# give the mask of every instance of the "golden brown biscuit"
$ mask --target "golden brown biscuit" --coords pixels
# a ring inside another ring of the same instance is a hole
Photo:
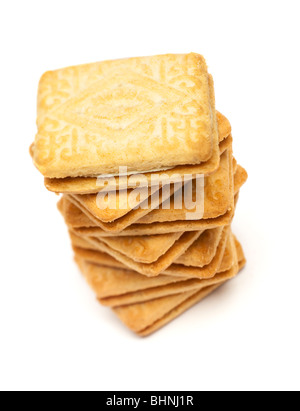
[[[220,268],[215,276],[211,279],[206,280],[192,279],[190,280],[182,278],[162,275],[156,277],[144,279],[146,277],[132,271],[109,268],[89,263],[76,256],[76,261],[89,284],[97,296],[100,302],[104,305],[113,307],[143,302],[169,295],[190,291],[195,288],[202,288],[225,281],[230,278],[230,274],[235,274],[230,270],[234,263],[235,259],[235,245],[233,241],[233,235],[227,243],[225,254],[231,256],[229,265],[229,260],[224,262],[224,257]],[[239,261],[243,260],[243,255],[242,252],[238,254]]]
[[[221,258],[223,252],[222,247],[223,247],[220,243],[222,237],[214,239],[215,244],[208,253],[204,243],[207,236],[207,232],[215,230],[207,230],[191,245],[184,255],[189,253],[191,249],[191,257],[193,257],[192,265],[188,260],[184,260],[185,264],[181,264],[181,256],[173,263],[178,267],[183,266],[197,268],[201,268],[205,267],[206,270],[212,268],[208,265],[212,262],[215,267],[219,264],[216,260]],[[99,251],[98,247],[88,242],[83,238],[76,235],[70,231],[70,235],[75,255],[81,260],[105,267],[116,268],[121,268],[127,270],[130,268],[124,264],[105,252]],[[229,258],[226,258],[226,253],[223,257],[222,266],[222,271],[226,271],[231,266],[231,262]],[[221,229],[221,235],[223,232],[223,226]],[[186,276],[181,278],[191,278]],[[191,273],[195,272],[192,268]],[[189,270],[185,271],[187,275]],[[197,250],[197,246],[200,248]],[[204,264],[205,261],[208,264]]]
[[[203,204],[199,211],[198,193],[196,195],[196,189],[198,185],[197,180],[193,180],[185,185],[183,189],[181,185],[172,186],[170,193],[173,191],[182,193],[181,209],[176,209],[175,195],[171,196],[171,201],[168,191],[162,188],[158,197],[154,196],[148,197],[149,193],[148,189],[142,189],[144,195],[140,197],[140,207],[133,210],[128,203],[128,196],[126,191],[121,191],[117,192],[117,196],[112,196],[111,204],[107,201],[102,201],[104,206],[99,208],[99,199],[97,194],[83,195],[65,195],[66,199],[78,207],[91,220],[102,229],[106,231],[120,232],[133,223],[140,224],[150,224],[156,222],[162,222],[186,220],[194,220],[214,218],[218,217],[233,209],[233,204],[234,200],[233,193],[233,177],[232,150],[228,149],[222,154],[219,169],[213,174],[204,178],[204,190],[200,200]],[[198,206],[190,209],[187,207],[185,194],[190,191],[193,197],[191,200]],[[167,201],[169,209],[162,209]],[[159,209],[155,209],[159,204],[163,204]]]
[[[129,269],[127,266],[105,252],[99,251],[96,246],[93,250],[92,245],[86,242],[86,246],[77,246],[72,243],[73,250],[77,258],[93,264],[111,268],[120,268],[128,271]],[[77,235],[76,238],[80,238]]]
[[[161,299],[162,301],[158,302],[158,300],[152,300],[152,303],[156,309],[158,319],[155,319],[153,323],[140,330],[136,331],[137,335],[141,337],[146,337],[152,334],[160,329],[178,317],[193,306],[200,302],[224,283],[219,284],[207,287],[195,292],[195,290],[185,293],[179,294],[177,298],[172,298],[175,296],[166,297]],[[122,312],[123,306],[118,308],[114,310],[117,315],[126,325],[125,321],[127,320],[126,315],[129,313]],[[163,305],[160,307],[156,307],[154,301]],[[152,318],[156,318],[152,314]],[[130,312],[129,315],[133,315]],[[135,330],[131,328],[133,332]]]
[[[83,248],[77,246],[76,235],[73,243],[73,247],[77,257],[89,262],[106,266],[135,270],[139,273],[150,277],[162,274],[185,278],[209,278],[215,275],[221,264],[230,231],[230,226],[223,229],[222,235],[214,256],[210,263],[205,266],[201,265],[203,261],[199,253],[199,268],[194,260],[194,266],[185,266],[177,263],[178,259],[178,255],[182,255],[182,249],[188,250],[197,240],[191,241],[187,233],[181,236],[179,240],[164,254],[156,261],[150,264],[140,263],[131,259],[126,253],[126,248],[122,253],[112,249],[100,241],[96,241],[90,238],[86,243],[91,243],[93,247],[98,247],[98,251],[87,246]],[[112,258],[107,259],[107,254]],[[187,244],[190,240],[190,245]]]
[[[160,298],[141,303],[117,307],[113,309],[116,314],[127,327],[141,336],[145,336],[149,335],[160,328],[165,325],[205,297],[225,282],[208,286],[199,290],[194,290]],[[237,259],[237,254],[235,253],[236,256],[234,265],[233,265],[231,274],[229,274],[229,278],[234,277],[239,270],[239,265]]]
[[[143,263],[137,262],[130,258],[125,254],[119,252],[111,248],[101,240],[93,237],[87,237],[86,241],[97,247],[99,251],[104,252],[115,258],[129,268],[149,277],[157,276],[163,272],[181,255],[193,244],[201,234],[201,232],[187,232],[182,235],[174,244],[170,249],[157,260],[152,263],[147,264]]]
[[[125,325],[127,327],[134,332],[139,333],[145,332],[147,328],[169,315],[178,306],[197,293],[197,289],[192,291],[177,294],[156,299],[141,303],[117,307],[112,310]]]
[[[103,298],[97,297],[102,305],[111,307],[115,307],[140,303],[172,295],[195,290],[200,290],[209,286],[219,284],[232,278],[237,274],[236,269],[233,269],[233,263],[228,269],[218,273],[212,279],[187,279],[181,282],[179,277],[176,279],[180,281],[174,281],[175,277],[160,276],[166,283],[168,278],[172,279],[169,283],[163,284],[134,292],[129,292],[123,295]],[[232,255],[232,262],[234,258]]]
[[[177,264],[177,260],[171,265],[163,271],[163,274],[168,275],[176,276],[187,278],[194,278],[203,279],[212,278],[218,271],[221,265],[225,251],[226,245],[229,240],[231,235],[230,230],[230,226],[226,226],[223,230],[220,242],[218,245],[215,256],[209,264],[205,266],[200,267],[194,266],[188,266]]]
[[[92,227],[96,227],[98,226],[77,208],[74,204],[67,200],[68,197],[63,196],[60,200],[58,204],[59,211],[61,212],[65,219],[66,224],[71,228]],[[244,183],[247,177],[246,171],[240,166],[237,167],[235,159],[234,160],[234,168],[235,174],[234,178],[235,182],[235,194]]]
[[[101,238],[101,242],[102,241],[112,249],[117,251],[123,254],[137,262],[148,264],[156,261],[170,249],[180,238],[184,233],[180,232],[178,233],[148,236],[126,237]]]
[[[223,230],[223,227],[219,227],[214,229],[205,231],[184,254],[177,259],[175,263],[187,266],[202,267],[208,265],[212,260],[216,254],[217,248],[220,242]]]
[[[125,216],[136,207],[140,207],[147,206],[150,202],[151,198],[159,191],[159,187],[145,188],[139,188],[138,191],[130,190],[125,190],[117,191],[105,196],[103,195],[92,194],[82,195],[73,195],[73,198],[98,219],[105,223],[110,223]]]
[[[197,188],[197,180],[195,179],[187,183],[183,188],[183,192],[191,190],[193,203],[197,205],[195,208],[188,209],[184,200],[180,209],[176,209],[176,203],[174,194],[171,198],[171,201],[167,200],[171,206],[167,209],[163,209],[164,202],[160,208],[152,211],[137,221],[136,224],[149,224],[159,222],[190,220],[194,220],[214,218],[224,214],[233,207],[234,197],[233,176],[232,149],[226,151],[221,155],[220,165],[217,171],[204,179],[204,190],[200,200],[203,201],[203,209],[199,214],[196,192]]]
[[[161,222],[149,224],[133,224],[125,229],[117,233],[118,236],[126,236],[155,235],[169,233],[199,231],[203,231],[214,228],[221,227],[231,224],[234,214],[234,208],[222,216],[213,219],[184,221],[165,222]],[[98,238],[115,236],[115,233],[105,231],[98,227],[81,227],[73,229],[74,233],[87,238],[92,237]]]
[[[221,283],[219,284],[213,285],[202,289],[196,293],[189,295],[187,299],[182,303],[176,307],[171,309],[168,313],[143,330],[138,332],[138,335],[142,337],[148,336],[164,326],[183,313],[194,305],[198,303],[218,288],[225,283]],[[237,272],[241,271],[245,264],[245,260],[242,260],[237,266],[236,270]]]
[[[149,197],[144,201],[139,208],[133,209],[129,207],[126,209],[126,213],[121,217],[111,222],[105,222],[99,218],[108,219],[112,218],[113,214],[116,216],[122,214],[124,210],[102,210],[98,208],[96,195],[79,196],[71,195],[64,195],[67,200],[72,203],[78,208],[87,216],[89,220],[92,220],[94,224],[105,231],[113,233],[119,233],[149,213],[153,208],[157,207],[166,200],[176,191],[180,189],[177,183],[176,185],[170,187],[170,192],[165,191],[162,189],[158,191],[158,196],[151,197],[151,209],[148,205]],[[127,198],[127,194],[125,194],[126,200]],[[85,197],[89,197],[87,201]],[[144,202],[147,206],[144,207]]]
[[[105,187],[108,190],[120,190],[137,186],[138,180],[138,176],[134,175],[129,176],[120,177],[112,177],[104,179],[92,177],[83,177],[58,179],[58,178],[53,179],[45,178],[45,185],[48,190],[58,193],[75,194],[90,194],[97,193]],[[165,179],[178,174],[182,180],[183,175],[189,175],[193,178],[200,174],[206,175],[212,173],[218,167],[217,163],[213,171],[211,164],[216,162],[213,155],[211,159],[208,162],[192,166],[188,165],[178,166],[170,170],[166,170],[163,174],[161,172],[147,173],[145,175],[148,186],[157,185],[160,180],[162,185]],[[218,128],[219,132],[219,149],[220,155],[232,145],[231,126],[227,118],[217,111]],[[34,153],[34,144],[30,147],[31,157]],[[210,169],[210,173],[206,172]]]
[[[184,254],[177,259],[174,263],[187,266],[187,267],[191,266],[200,268],[210,264],[215,256],[222,237],[223,227],[218,227],[220,228],[205,231],[189,248]],[[93,263],[105,266],[122,268],[126,269],[128,267],[107,254],[98,250],[97,246],[88,242],[82,237],[78,236],[71,231],[69,233],[75,253],[80,258]],[[151,249],[151,254],[153,254],[152,249],[155,249],[156,256],[165,254],[166,251],[160,252],[157,246],[159,244],[166,250],[169,245],[169,241],[166,242],[165,235],[156,235],[158,236],[148,236],[126,237],[132,240],[130,248],[134,249],[134,244],[140,237],[143,241],[147,241],[146,249]],[[136,253],[131,250],[128,251],[124,244],[119,244],[118,251],[129,256],[136,261]],[[116,240],[122,239],[124,237],[113,237],[111,238],[101,237],[102,241],[111,239]],[[173,235],[178,233],[168,234],[166,235],[171,237],[173,244],[174,239]],[[163,237],[157,239],[152,237]],[[106,245],[110,245],[108,241]],[[146,240],[149,237],[149,241]],[[182,234],[180,233],[180,238]]]
[[[71,241],[72,247],[77,249],[89,250],[98,251],[97,247],[91,244],[84,239],[84,237],[76,236],[78,235],[74,234],[71,230],[69,230],[69,234]]]
[[[148,224],[133,224],[117,234],[120,236],[130,236],[149,235],[171,233],[183,231],[202,231],[231,224],[234,213],[234,209],[233,209],[224,215],[214,219],[191,221],[164,222]],[[108,237],[115,236],[115,234],[107,232],[96,226],[87,218],[81,215],[80,221],[85,224],[79,225],[79,218],[73,219],[73,209],[71,212],[65,213],[61,211],[69,228],[73,229],[75,233],[81,236],[104,237]],[[235,202],[237,202],[238,196],[238,192],[247,179],[247,172],[240,166],[238,166],[235,177]],[[74,223],[78,223],[75,226]],[[68,209],[68,204],[66,206]]]
[[[38,115],[37,120],[38,132],[35,140],[34,163],[45,177],[58,178],[118,173],[120,166],[127,166],[129,172],[144,172],[187,164],[199,164],[210,159],[214,151],[218,151],[218,141],[216,129],[216,115],[214,105],[214,93],[203,56],[192,53],[187,55],[168,55],[115,60],[73,67],[45,73],[40,82],[38,96]]]
[[[81,271],[88,283],[95,293],[97,297],[103,299],[125,295],[135,292],[154,288],[178,282],[182,282],[182,279],[174,277],[161,275],[159,276],[150,278],[131,270],[125,269],[101,266],[90,263],[76,256],[75,259]]]

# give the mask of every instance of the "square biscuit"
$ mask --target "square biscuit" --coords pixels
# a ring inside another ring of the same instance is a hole
[[[138,262],[117,250],[112,248],[100,239],[93,237],[85,237],[86,241],[97,248],[100,252],[106,253],[123,264],[128,268],[133,270],[148,277],[154,277],[162,273],[188,249],[198,238],[202,233],[201,231],[194,232],[185,232],[162,256],[152,263],[144,263]],[[175,276],[181,276],[176,270]],[[185,271],[182,276],[185,276]]]
[[[65,178],[60,179],[56,178],[45,178],[45,186],[48,190],[56,193],[77,194],[88,194],[97,193],[105,187],[108,190],[121,190],[131,186],[137,186],[138,175],[102,178],[89,177]],[[207,175],[215,172],[219,164],[216,160],[217,156],[222,154],[232,144],[231,127],[229,120],[217,110],[218,135],[219,139],[219,154],[216,151],[209,161],[196,165],[184,165],[175,167],[162,173],[158,171],[145,174],[147,186],[151,186],[159,183],[164,184],[166,178],[174,177],[175,174],[182,176],[191,175],[194,179],[197,174],[202,174]],[[34,154],[34,144],[29,148],[32,158]],[[139,181],[139,185],[143,186],[143,181]]]
[[[40,80],[38,95],[37,135],[35,139],[33,158],[35,164],[45,177],[56,178],[118,174],[120,166],[127,166],[129,173],[168,169],[179,165],[198,164],[208,161],[213,154],[213,136],[217,120],[215,111],[213,86],[203,57],[194,53],[183,55],[166,55],[115,60],[71,67],[45,73]]]
[[[231,256],[230,262],[224,264],[224,257],[218,273],[211,279],[206,279],[202,280],[196,279],[187,279],[163,275],[156,277],[148,278],[133,271],[117,268],[103,266],[91,263],[81,258],[76,255],[75,259],[87,281],[95,293],[100,302],[104,305],[114,307],[143,302],[162,297],[192,290],[193,289],[199,289],[222,282],[230,278],[230,274],[237,274],[229,272],[235,262],[235,258],[234,253],[239,243],[234,244],[233,235],[231,238],[226,248],[227,253]],[[238,259],[240,262],[243,258],[242,249],[240,245],[238,252]]]
[[[221,266],[217,274],[212,279],[182,279],[174,277],[162,275],[151,279],[147,278],[148,282],[153,280],[157,283],[149,284],[147,288],[143,288],[143,285],[138,284],[136,285],[131,279],[131,282],[135,284],[130,284],[132,291],[118,295],[116,294],[109,297],[99,297],[98,293],[102,291],[101,280],[103,273],[107,274],[105,267],[97,266],[86,262],[82,262],[83,267],[88,276],[87,280],[92,279],[89,283],[103,306],[115,307],[133,304],[140,303],[163,297],[197,289],[199,290],[209,286],[221,283],[234,277],[237,273],[235,267],[235,250],[232,244],[228,248],[228,252],[231,256],[231,261],[229,265],[222,262]],[[242,261],[242,256],[238,255],[238,262]],[[92,268],[94,269],[93,278],[91,275]],[[96,276],[96,272],[100,274],[100,276]],[[125,283],[125,278],[122,279]],[[121,270],[114,270],[120,272]],[[115,287],[117,285],[111,284]]]
[[[122,322],[131,330],[141,336],[148,336],[170,322],[191,307],[200,301],[220,286],[235,276],[243,266],[243,261],[238,261],[239,259],[237,254],[235,251],[235,261],[230,270],[224,275],[223,282],[221,278],[215,284],[213,280],[211,285],[206,285],[202,284],[199,288],[195,288],[192,290],[172,295],[168,295],[160,298],[155,298],[148,301],[116,307],[112,309]]]
[[[226,213],[233,205],[233,194],[234,189],[233,185],[232,154],[231,149],[225,151],[221,157],[220,166],[217,172],[205,178],[205,194],[203,204],[203,211],[202,215],[198,211],[198,207],[195,206],[191,209],[186,208],[186,204],[183,200],[180,209],[175,209],[176,203],[174,195],[169,196],[174,189],[176,194],[183,187],[176,185],[170,189],[170,193],[166,190],[160,190],[159,194],[159,198],[152,198],[151,205],[149,203],[149,198],[144,199],[148,194],[148,189],[142,189],[144,202],[141,202],[142,207],[134,210],[127,205],[127,192],[122,190],[117,192],[117,196],[112,197],[115,201],[118,197],[118,205],[120,209],[110,208],[110,204],[113,205],[113,201],[110,203],[105,200],[103,203],[108,209],[101,207],[101,202],[98,198],[97,194],[81,195],[64,195],[64,198],[79,208],[88,218],[88,226],[91,226],[89,220],[93,221],[95,225],[107,231],[116,232],[120,232],[133,224],[150,224],[156,222],[163,222],[206,219],[215,218]],[[186,192],[188,192],[188,187],[192,192],[193,200],[196,200],[196,191],[197,185],[195,179],[185,184]],[[169,209],[159,206],[170,202]]]
[[[214,173],[203,179],[204,191],[202,199],[203,205],[203,210],[199,217],[198,207],[200,201],[196,202],[197,198],[197,180],[189,181],[184,187],[182,191],[182,197],[187,192],[192,192],[193,208],[189,208],[190,204],[183,197],[181,206],[176,205],[176,195],[167,200],[167,205],[162,204],[159,208],[155,209],[137,221],[137,224],[149,224],[159,222],[190,220],[194,220],[215,218],[225,214],[232,206],[234,194],[233,179],[233,165],[232,150],[231,148],[222,153],[219,169]]]
[[[231,223],[234,213],[234,209],[221,216],[213,219],[204,220],[163,222],[148,224],[133,224],[122,231],[118,232],[118,236],[136,236],[153,235],[169,233],[176,233],[182,231],[194,231],[211,229],[227,225]],[[65,198],[63,197],[59,202],[58,207],[65,220],[67,226],[77,234],[86,237],[114,237],[116,233],[103,230],[92,221],[79,209]],[[238,165],[234,176],[234,182],[235,204],[237,203],[240,188],[245,184],[248,175],[245,169]]]
[[[121,252],[111,247],[102,241],[94,238],[88,238],[84,240],[91,245],[90,249],[81,249],[76,246],[78,242],[75,235],[71,235],[73,246],[77,256],[85,260],[96,264],[105,265],[133,270],[148,277],[154,277],[161,274],[184,278],[209,278],[213,277],[219,268],[225,251],[229,235],[230,227],[226,226],[223,230],[221,239],[217,247],[215,255],[209,265],[203,266],[201,258],[198,258],[199,266],[194,261],[194,267],[185,266],[177,263],[179,257],[195,243],[202,233],[184,233],[159,259],[152,263],[148,264],[138,262],[132,259],[130,255],[126,254],[127,249],[122,249]],[[103,259],[103,253],[108,255],[114,259],[108,262],[106,258]]]

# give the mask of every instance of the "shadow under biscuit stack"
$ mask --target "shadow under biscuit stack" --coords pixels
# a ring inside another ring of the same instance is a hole
[[[35,165],[45,178],[45,186],[51,192],[62,194],[57,206],[68,228],[77,265],[101,304],[111,308],[125,325],[140,336],[146,336],[158,330],[238,274],[246,262],[241,245],[230,229],[240,190],[247,178],[247,173],[233,157],[231,127],[227,118],[215,109],[214,85],[202,56],[192,53],[185,55],[166,55],[109,61],[73,67],[45,73],[41,79],[38,94],[37,135],[30,151]],[[192,194],[193,208],[186,204],[183,194],[187,188]],[[202,186],[202,196],[198,198],[198,188]]]

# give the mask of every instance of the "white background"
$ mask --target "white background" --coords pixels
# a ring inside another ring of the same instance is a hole
[[[0,389],[45,390],[289,390],[300,388],[299,327],[300,302],[299,237],[299,112],[300,106],[299,1],[194,1],[190,0],[110,1],[14,1],[1,2],[0,18],[1,58],[0,92],[1,116],[1,199],[0,352]],[[161,331],[147,339],[139,339],[129,332],[109,311],[98,304],[73,263],[66,229],[56,207],[57,197],[44,189],[42,177],[31,163],[28,148],[35,135],[36,90],[39,78],[44,71],[70,65],[122,57],[192,51],[203,54],[215,79],[217,108],[229,117],[233,127],[235,156],[248,171],[250,179],[242,190],[234,224],[234,231],[243,244],[249,262],[243,274]]]

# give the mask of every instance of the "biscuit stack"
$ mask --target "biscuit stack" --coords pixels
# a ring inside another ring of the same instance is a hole
[[[215,107],[213,82],[202,56],[193,53],[186,55],[168,55],[108,61],[47,72],[40,81],[38,97],[38,132],[31,150],[34,163],[44,176],[46,189],[62,194],[58,207],[64,218],[70,234],[76,262],[101,304],[110,307],[129,328],[141,336],[149,335],[201,300],[225,282],[236,276],[245,263],[242,247],[231,231],[231,224],[240,189],[247,179],[247,173],[235,160],[232,153],[231,123]],[[188,202],[185,193],[190,193]]]

